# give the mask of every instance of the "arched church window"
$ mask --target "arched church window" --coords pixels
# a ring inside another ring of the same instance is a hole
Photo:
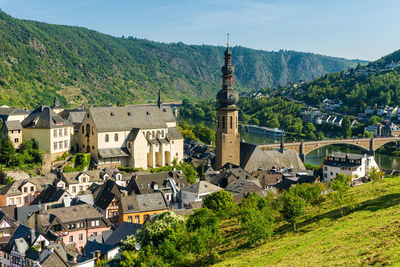
[[[105,136],[105,142],[109,142],[109,135],[107,133]]]
[[[222,116],[222,129],[225,129],[225,116]]]
[[[114,141],[118,141],[118,135],[117,132],[114,136]]]

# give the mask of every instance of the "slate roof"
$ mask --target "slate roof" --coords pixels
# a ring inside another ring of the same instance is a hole
[[[103,218],[102,214],[98,211],[91,205],[87,204],[78,205],[74,206],[57,208],[47,210],[43,210],[39,212],[38,218],[41,222],[41,226],[46,226],[50,224],[53,220],[55,216],[61,220],[64,223],[82,220],[91,219]]]
[[[96,127],[99,132],[125,131],[129,131],[134,128],[147,129],[152,129],[167,128],[166,123],[175,121],[171,110],[168,106],[160,110],[157,105],[133,105],[135,106],[113,107],[93,107],[88,110],[93,120]]]
[[[98,152],[100,157],[104,159],[106,158],[125,157],[129,157],[130,155],[130,154],[126,147],[123,147],[119,148],[113,148],[99,149]]]
[[[179,188],[189,184],[189,183],[184,176],[183,173],[175,172],[160,172],[158,173],[152,173],[136,174],[132,175],[132,178],[128,185],[129,192],[133,192],[136,194],[152,193],[161,189],[172,188],[168,179],[172,177]],[[159,185],[158,186],[158,190],[153,189],[155,184]]]
[[[167,139],[172,140],[182,140],[184,139],[182,135],[180,133],[177,127],[170,127],[172,128],[168,128]]]
[[[14,181],[8,185],[7,185],[0,189],[0,195],[18,195],[22,194],[21,190],[20,190],[23,185],[28,182],[35,184],[37,188],[37,191],[43,191],[47,185],[51,185],[54,183],[55,177],[56,176],[37,176],[39,177],[34,177],[27,179]]]
[[[156,192],[158,193],[140,194],[138,195],[134,194],[126,196],[121,196],[121,205],[123,213],[129,213],[149,211],[162,210],[167,210],[168,206],[164,197],[161,192]]]
[[[17,108],[3,107],[1,108],[0,109],[0,116],[18,115],[24,115],[29,114],[30,111],[29,110],[25,110]]]
[[[15,130],[22,130],[22,126],[20,122],[17,120],[13,120],[15,121],[7,121],[4,123],[4,127],[6,127],[8,131]]]
[[[269,186],[272,186],[276,184],[281,181],[282,181],[282,174],[280,173],[269,173],[268,171],[264,170],[257,170],[259,171],[254,171],[251,176],[258,180],[263,188],[265,188]]]
[[[39,204],[42,203],[42,204],[56,202],[61,202],[63,197],[66,195],[70,196],[70,194],[65,190],[61,188],[59,188],[53,185],[50,185],[35,198],[31,203],[31,205]]]
[[[2,251],[4,251],[8,253],[10,253],[15,242],[20,252],[24,255],[31,245],[39,236],[39,232],[33,230],[25,226],[21,225],[15,230],[15,231],[13,235],[9,241],[2,249]],[[32,239],[33,236],[33,241]]]
[[[233,181],[223,189],[230,192],[234,194],[245,193],[253,192],[257,191],[261,191],[262,189],[260,185],[258,180],[245,180],[237,179]]]
[[[58,250],[54,249],[53,252],[46,257],[40,261],[40,266],[43,267],[68,267],[70,266],[67,261],[67,260],[63,258]]]
[[[120,245],[122,240],[124,240],[128,237],[126,236],[135,235],[138,230],[144,226],[141,224],[132,223],[126,222],[122,222],[112,233],[105,241],[106,244],[113,245]]]
[[[206,181],[200,181],[192,185],[186,187],[182,189],[184,191],[196,193],[198,194],[209,193],[217,192],[223,190],[221,187],[217,186]]]
[[[39,205],[32,205],[20,207],[16,208],[16,219],[23,225],[28,226],[28,216],[29,216],[33,213],[40,210],[44,210],[46,208],[45,205],[41,204],[37,204]]]
[[[72,124],[63,119],[63,118],[54,112],[50,107],[46,106],[40,106],[40,107],[31,112],[21,123],[24,129],[25,128],[51,129],[56,128],[68,127],[72,126]]]
[[[62,180],[68,184],[78,184],[79,182],[79,176],[84,173],[90,177],[89,182],[102,182],[104,181],[100,178],[101,170],[89,170],[91,171],[73,172],[63,172],[61,175],[63,179]]]
[[[106,210],[114,198],[115,197],[120,198],[121,194],[117,185],[113,180],[107,180],[102,186],[95,200],[95,205],[100,208],[104,210]]]
[[[82,110],[65,110],[60,113],[60,116],[69,122],[75,125],[76,124],[81,124],[83,120],[85,115],[86,115],[86,111]]]
[[[280,151],[272,150],[268,150],[264,151],[255,145],[250,144],[241,142],[240,147],[240,164],[242,168],[249,172],[255,171],[259,169],[265,169],[269,170],[274,166],[280,167],[291,168],[302,170],[305,170],[304,164],[299,157],[296,151],[292,150],[284,150],[282,154]]]
[[[110,251],[117,248],[117,246],[103,243],[99,243],[95,241],[87,241],[82,253],[84,255],[81,260],[82,261],[84,261],[91,258],[92,256],[91,254],[96,251],[99,250],[100,250],[101,256],[105,255],[106,254]]]

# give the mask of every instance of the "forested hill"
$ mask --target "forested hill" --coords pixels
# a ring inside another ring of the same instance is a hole
[[[324,98],[336,99],[340,99],[344,101],[343,112],[349,111],[350,113],[361,112],[368,106],[381,105],[400,105],[400,50],[383,57],[376,61],[364,66],[358,66],[354,68],[340,72],[327,74],[308,83],[305,83],[301,88],[304,92],[299,98],[309,104],[314,105],[320,103]]]
[[[126,39],[114,37],[80,27],[63,26],[16,19],[0,11],[0,103],[15,106],[34,107],[40,104],[51,104],[55,95],[59,97],[63,105],[70,104],[74,105],[89,104],[93,105],[124,104],[150,100],[154,100],[157,90],[161,89],[165,98],[176,99],[187,97],[212,98],[220,87],[220,67],[223,63],[223,47],[186,45],[181,43],[167,44],[132,38]],[[236,68],[236,87],[240,90],[253,90],[301,80],[309,80],[329,72],[337,72],[356,65],[358,61],[353,61],[308,53],[290,51],[268,52],[233,46],[233,62]]]

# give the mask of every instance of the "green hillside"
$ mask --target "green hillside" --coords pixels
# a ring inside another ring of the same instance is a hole
[[[323,99],[327,98],[334,99],[338,98],[343,100],[346,106],[343,111],[358,112],[362,112],[366,106],[372,106],[376,104],[381,105],[400,105],[400,50],[399,50],[365,66],[359,66],[355,68],[341,72],[327,74],[308,83],[304,84],[301,88],[305,92],[298,98],[312,105],[320,103]]]
[[[222,266],[328,266],[391,265],[400,262],[400,248],[399,244],[400,234],[400,178],[387,178],[380,181],[351,188],[346,199],[345,209],[347,209],[345,216],[341,217],[339,210],[325,201],[321,207],[312,207],[300,220],[298,232],[294,232],[289,224],[282,224],[276,228],[274,238],[258,247],[249,249],[241,248],[240,245],[245,237],[232,226],[231,233],[226,234],[231,236],[230,240],[226,247],[233,246],[222,257],[222,261],[215,265]]]
[[[187,45],[180,43],[167,44],[132,38],[117,38],[80,27],[63,26],[16,19],[0,11],[0,104],[33,107],[39,104],[50,104],[55,96],[59,96],[62,104],[80,105],[85,104],[97,105],[114,104],[124,104],[155,99],[156,92],[160,88],[167,99],[181,99],[185,97],[212,98],[220,87],[220,73],[219,69],[223,62],[223,53],[224,47]],[[267,52],[238,47],[234,47],[234,64],[236,68],[236,85],[239,90],[252,90],[302,80],[309,80],[329,72],[337,72],[355,66],[357,62],[344,59],[291,51]]]

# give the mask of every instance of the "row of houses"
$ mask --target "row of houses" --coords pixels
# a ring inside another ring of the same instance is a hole
[[[175,158],[179,163],[183,158],[183,138],[179,132],[176,123],[171,107],[162,105],[160,97],[158,103],[153,105],[136,105],[120,107],[90,107],[86,111],[81,109],[70,110],[62,108],[55,102],[54,107],[42,106],[32,111],[6,107],[0,107],[0,117],[3,121],[2,136],[10,139],[18,150],[23,140],[35,139],[38,143],[40,150],[44,151],[50,155],[50,160],[54,160],[68,152],[76,152],[91,153],[94,167],[109,167],[124,166],[144,169],[171,165]]]

